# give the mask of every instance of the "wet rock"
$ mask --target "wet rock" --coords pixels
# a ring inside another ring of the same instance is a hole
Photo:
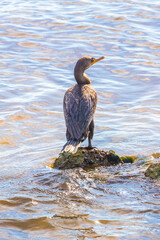
[[[79,148],[77,152],[78,153],[73,154],[65,152],[65,153],[60,154],[58,158],[56,158],[54,163],[53,166],[54,168],[61,169],[71,169],[77,167],[88,168],[92,168],[100,166],[106,166],[115,165],[123,162],[118,155],[116,155],[114,151],[106,151],[100,150],[96,148],[89,149],[87,148]]]
[[[153,153],[152,156],[156,159],[160,159],[160,153]]]
[[[123,163],[134,163],[134,162],[136,158],[135,156],[124,156],[119,158],[121,159]]]
[[[160,163],[155,163],[151,164],[145,172],[145,176],[150,177],[154,179],[160,178]]]

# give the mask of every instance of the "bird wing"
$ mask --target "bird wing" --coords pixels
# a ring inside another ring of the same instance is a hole
[[[97,99],[97,95],[95,91],[91,86],[85,85],[81,88],[77,85],[75,85],[67,91],[64,97],[64,112],[67,130],[69,133],[72,139],[84,140],[87,136],[87,132],[89,125],[93,118],[94,113],[96,108]]]

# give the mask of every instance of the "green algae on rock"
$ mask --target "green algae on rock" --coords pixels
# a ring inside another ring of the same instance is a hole
[[[119,158],[121,159],[123,163],[134,163],[134,162],[136,158],[135,156],[123,156]]]
[[[59,155],[59,157],[55,159],[55,161],[53,165],[54,168],[61,169],[71,169],[77,167],[87,168],[91,168],[99,166],[106,166],[115,165],[121,163],[123,163],[119,156],[114,153],[116,152],[112,151],[106,151],[100,150],[96,148],[89,149],[87,148],[79,148],[77,152],[77,153],[74,154],[65,152]]]
[[[154,163],[152,164],[151,164],[145,172],[145,176],[150,177],[154,179],[156,179],[160,178],[160,163]]]

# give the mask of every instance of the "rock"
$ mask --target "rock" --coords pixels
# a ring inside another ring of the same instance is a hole
[[[155,159],[159,159],[160,157],[160,153],[153,153],[152,155]]]
[[[151,164],[145,172],[145,176],[150,177],[154,179],[160,178],[160,163],[155,163]]]
[[[77,153],[74,154],[65,152],[65,153],[60,154],[58,158],[56,158],[54,163],[53,166],[54,168],[61,169],[70,169],[78,167],[85,168],[92,168],[100,166],[106,166],[115,165],[123,162],[118,155],[116,155],[114,151],[106,151],[100,150],[96,148],[89,149],[87,148],[79,148],[77,152]]]
[[[119,158],[121,159],[123,163],[133,163],[135,161],[136,157],[134,156],[124,156]]]

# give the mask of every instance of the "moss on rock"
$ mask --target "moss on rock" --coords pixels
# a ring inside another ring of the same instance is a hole
[[[160,163],[155,163],[151,164],[145,172],[145,176],[150,177],[154,179],[160,178]]]
[[[121,163],[122,163],[122,161],[118,155],[116,155],[114,151],[106,151],[100,150],[96,148],[89,149],[87,148],[79,148],[77,152],[77,153],[74,154],[65,152],[65,153],[60,154],[58,158],[56,158],[54,163],[53,166],[54,168],[61,169],[68,169],[78,167],[87,168],[91,168],[99,166],[106,166],[115,165]]]
[[[121,159],[123,163],[134,163],[134,162],[136,158],[135,156],[124,156],[119,158]]]

